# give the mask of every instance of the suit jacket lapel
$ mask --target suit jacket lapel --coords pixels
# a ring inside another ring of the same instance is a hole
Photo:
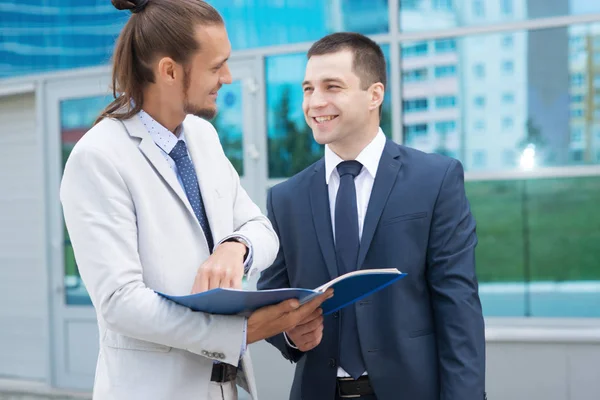
[[[329,199],[327,186],[325,178],[325,163],[323,159],[316,164],[314,173],[311,179],[310,190],[310,200],[313,220],[319,244],[328,270],[332,279],[338,276],[338,272],[333,237],[333,232],[331,224],[331,219]]]
[[[160,150],[154,142],[138,117],[134,116],[132,118],[122,121],[130,135],[141,139],[139,146],[140,150],[155,169],[162,177],[168,186],[175,192],[177,196],[183,203],[195,221],[198,221],[184,191],[179,182],[176,175],[167,162]]]
[[[395,182],[402,164],[399,159],[400,153],[397,145],[388,139],[381,157],[371,194],[367,211],[365,216],[357,266],[361,269],[375,232],[378,223],[382,213]]]

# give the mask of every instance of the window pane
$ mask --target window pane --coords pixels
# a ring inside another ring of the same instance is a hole
[[[88,0],[57,0],[49,2],[31,1],[25,7],[20,0],[3,0],[0,7],[0,78],[47,71],[108,64],[113,50],[115,39],[130,16],[129,12],[116,10],[108,1]],[[235,50],[316,40],[329,33],[337,31],[352,31],[368,34],[388,33],[388,1],[384,0],[253,0],[242,1],[222,0],[208,0],[224,17],[233,49]]]
[[[467,182],[466,187],[473,212],[478,224],[477,232],[479,241],[476,253],[477,270],[484,313],[488,316],[590,317],[600,317],[600,243],[600,214],[595,211],[600,200],[600,177],[583,177],[482,182]]]
[[[93,123],[104,107],[112,101],[112,96],[98,96],[94,97],[69,99],[60,102],[60,119],[63,169],[74,146],[85,133],[88,130],[92,127]],[[87,291],[80,277],[78,269],[75,261],[73,250],[68,232],[65,225],[63,226],[64,238],[64,264],[65,304],[72,305],[90,305],[92,304]]]
[[[455,156],[462,161],[467,171],[495,171],[521,168],[591,164],[599,164],[600,140],[596,134],[600,119],[600,63],[594,55],[600,53],[600,24],[587,24],[568,27],[461,37],[451,41],[456,46],[443,46],[447,51],[440,53],[432,50],[440,46],[438,40],[403,43],[401,54],[410,54],[401,58],[403,123],[407,128],[423,124],[431,127],[425,133],[414,135],[412,129],[405,129],[404,144],[428,152],[438,152]],[[453,121],[455,129],[431,129],[439,123]],[[508,48],[504,45],[508,36],[513,44]],[[505,156],[510,152],[514,153],[518,162],[513,162],[514,157]],[[413,49],[425,49],[418,53]]]
[[[576,15],[596,13],[600,12],[600,2],[585,0],[569,0],[559,1],[537,0],[499,0],[495,1],[487,0],[399,0],[399,23],[401,31],[419,31],[445,29],[463,26],[482,25],[493,23],[569,15]]]
[[[242,94],[242,81],[238,80],[222,87],[217,98],[217,107],[218,111],[215,117],[211,121],[218,133],[220,141],[225,153],[240,176],[244,176],[243,155],[243,123]]]
[[[86,0],[78,1],[61,0],[48,2],[28,1],[26,6],[21,0],[3,0],[0,7],[0,78],[46,71],[106,64],[110,58],[114,46],[114,42],[130,13],[115,9],[109,1]]]
[[[284,178],[289,177],[302,170],[320,158],[323,154],[323,148],[314,141],[311,131],[305,121],[302,109],[303,92],[301,86],[307,61],[306,54],[285,55],[266,57],[266,90],[268,137],[268,152],[269,178]],[[387,87],[382,110],[381,127],[386,136],[391,137],[391,96]],[[382,49],[386,58],[389,83],[389,46],[385,45]]]
[[[528,234],[531,277],[530,292],[532,316],[549,316],[596,317],[600,316],[600,223],[600,214],[597,210],[600,199],[600,177],[566,178],[529,180],[523,187],[523,202],[525,221]]]
[[[466,182],[466,189],[472,211],[477,223],[478,244],[476,248],[476,260],[477,276],[480,283],[479,291],[485,316],[525,316],[525,304],[523,292],[524,271],[523,266],[523,247],[522,214],[519,206],[520,196],[518,181],[495,181],[493,182]],[[517,287],[514,292],[508,290],[512,287]]]
[[[211,4],[217,8],[225,20],[233,49],[244,49],[263,46],[280,45],[317,40],[321,37],[336,31],[352,31],[367,34],[388,33],[388,0],[258,0],[236,1],[233,5],[231,0],[208,0]]]

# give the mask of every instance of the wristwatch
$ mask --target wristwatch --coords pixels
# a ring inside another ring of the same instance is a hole
[[[240,236],[235,236],[225,240],[224,242],[236,242],[244,244],[246,247],[246,252],[244,256],[244,262],[245,262],[249,254],[250,247],[250,243],[244,238]],[[249,269],[250,265],[245,265],[244,272],[245,273],[247,273]]]

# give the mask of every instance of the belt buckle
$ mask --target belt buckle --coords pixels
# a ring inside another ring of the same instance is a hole
[[[221,365],[223,366],[221,370],[221,381],[222,383],[234,381],[236,378],[237,368],[229,364],[226,364],[222,363]]]
[[[218,383],[223,383],[235,380],[235,374],[236,370],[228,365],[223,363],[213,363],[213,369],[212,376],[211,380]]]
[[[220,383],[224,383],[226,382],[227,374],[227,369],[225,364],[220,363],[219,366],[219,381]]]
[[[361,396],[360,394],[356,395],[343,395],[341,392],[339,384],[337,385],[338,395],[341,398],[360,398]],[[350,377],[337,377],[338,381],[354,381],[354,378]]]

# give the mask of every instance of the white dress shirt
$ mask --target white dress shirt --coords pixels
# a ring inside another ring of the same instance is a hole
[[[362,232],[366,213],[374,182],[379,164],[386,142],[386,138],[380,127],[378,132],[374,139],[364,148],[356,158],[363,166],[359,174],[354,178],[357,198],[357,206],[359,229],[359,239],[362,238]],[[325,161],[326,181],[328,189],[330,208],[331,221],[335,242],[335,206],[337,193],[340,183],[340,178],[337,168],[338,164],[344,161],[326,145],[324,157]],[[339,366],[338,371],[338,377],[349,377],[350,375]],[[288,340],[288,345],[295,348],[292,344]],[[363,375],[367,375],[366,371]],[[287,341],[287,336],[284,335]]]

